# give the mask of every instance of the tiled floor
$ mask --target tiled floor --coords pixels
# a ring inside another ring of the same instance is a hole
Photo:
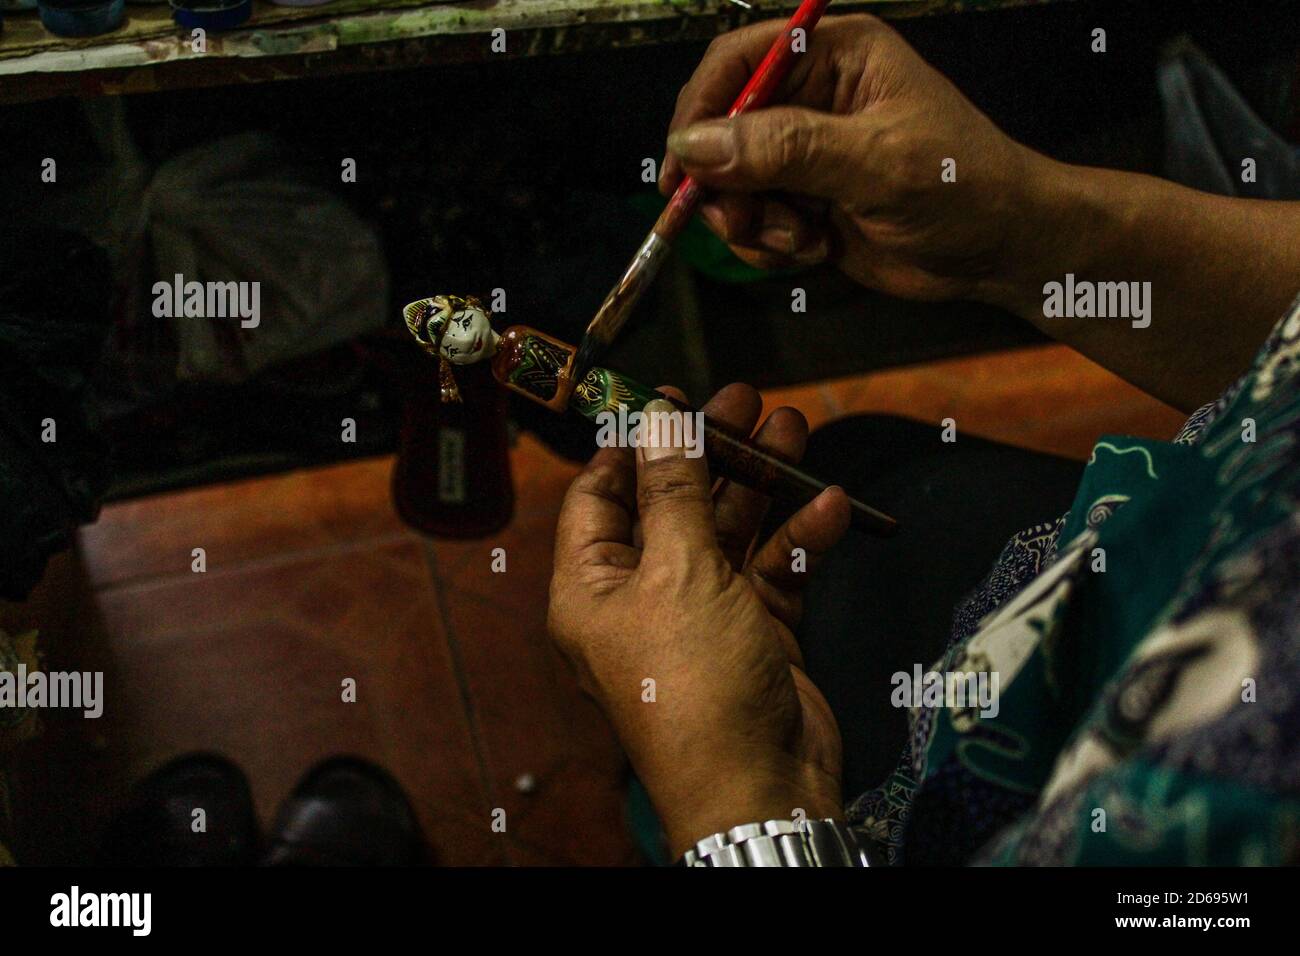
[[[623,760],[596,708],[581,698],[543,632],[551,536],[561,496],[574,470],[525,435],[513,453],[518,506],[511,527],[491,538],[467,542],[433,541],[405,528],[389,506],[390,459],[371,460],[170,495],[111,507],[81,536],[81,549],[116,669],[126,759],[138,774],[174,754],[196,749],[219,749],[247,769],[260,813],[266,819],[311,762],[339,751],[364,755],[390,769],[413,797],[441,863],[623,863],[635,859],[622,819]],[[506,547],[507,572],[491,573],[491,552]],[[342,682],[350,676],[358,684],[355,704],[342,701]],[[192,572],[192,548],[205,548],[207,571]],[[594,832],[602,838],[570,846],[564,834]],[[505,809],[506,832],[493,832],[492,813]],[[520,777],[532,777],[528,794],[516,784]]]
[[[800,408],[813,426],[848,414],[869,413],[896,415],[934,423],[953,417],[959,434],[966,433],[1021,447],[1086,460],[1098,436],[1106,432],[1162,439],[1171,438],[1187,417],[1153,399],[1063,345],[1043,346],[928,363],[764,393],[767,404],[791,404]]]
[[[342,752],[364,755],[390,768],[411,795],[440,862],[447,864],[624,864],[639,859],[624,823],[625,762],[603,718],[579,693],[544,632],[551,536],[563,491],[576,470],[525,435],[512,453],[518,504],[513,522],[496,536],[468,542],[427,539],[401,525],[389,502],[390,459],[368,460],[113,505],[81,533],[77,560],[58,561],[32,603],[16,611],[64,642],[59,654],[108,672],[108,713],[100,728],[55,732],[43,747],[62,755],[17,788],[19,806],[43,788],[59,793],[28,818],[74,859],[77,849],[58,821],[92,818],[133,780],[174,754],[199,749],[222,751],[247,769],[262,819],[267,819],[300,775],[318,758]],[[816,425],[851,412],[882,412],[936,422],[951,415],[961,431],[1082,458],[1097,435],[1110,430],[1167,438],[1182,418],[1063,348],[1051,346],[937,363],[768,393],[766,404],[794,404]],[[341,683],[351,676],[357,683],[357,702],[342,702]],[[491,551],[506,548],[507,572],[491,572]],[[192,572],[192,548],[206,549],[206,572]],[[490,827],[495,808],[507,811],[504,834]]]

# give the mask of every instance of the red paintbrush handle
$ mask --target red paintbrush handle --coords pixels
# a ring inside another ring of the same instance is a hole
[[[829,0],[804,0],[775,40],[757,69],[732,105],[727,118],[767,105],[776,89],[786,77],[795,57],[791,36],[796,29],[803,29],[805,43],[827,7]],[[654,232],[669,242],[678,235],[694,213],[702,195],[702,188],[688,175],[679,185],[654,227]]]

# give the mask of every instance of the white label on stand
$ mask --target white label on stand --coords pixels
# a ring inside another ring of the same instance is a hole
[[[462,430],[443,427],[439,432],[439,472],[438,495],[440,501],[453,504],[463,504],[466,499],[465,466],[464,458],[465,436]]]

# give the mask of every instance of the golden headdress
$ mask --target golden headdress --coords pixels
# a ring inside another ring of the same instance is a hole
[[[412,302],[404,307],[403,314],[408,329],[421,346],[439,361],[440,398],[445,402],[460,403],[461,397],[452,370],[451,364],[440,351],[441,342],[448,323],[453,314],[468,307],[482,310],[477,298],[441,295]]]

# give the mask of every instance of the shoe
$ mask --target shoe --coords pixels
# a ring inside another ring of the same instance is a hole
[[[248,780],[237,766],[220,755],[200,753],[182,756],[159,768],[135,786],[126,807],[112,819],[102,844],[100,864],[107,866],[243,866],[256,864],[259,843],[257,823]]]
[[[428,862],[427,850],[411,805],[395,780],[384,770],[359,758],[339,757],[323,761],[308,772],[282,806],[270,834],[262,864],[269,866],[403,866]]]

